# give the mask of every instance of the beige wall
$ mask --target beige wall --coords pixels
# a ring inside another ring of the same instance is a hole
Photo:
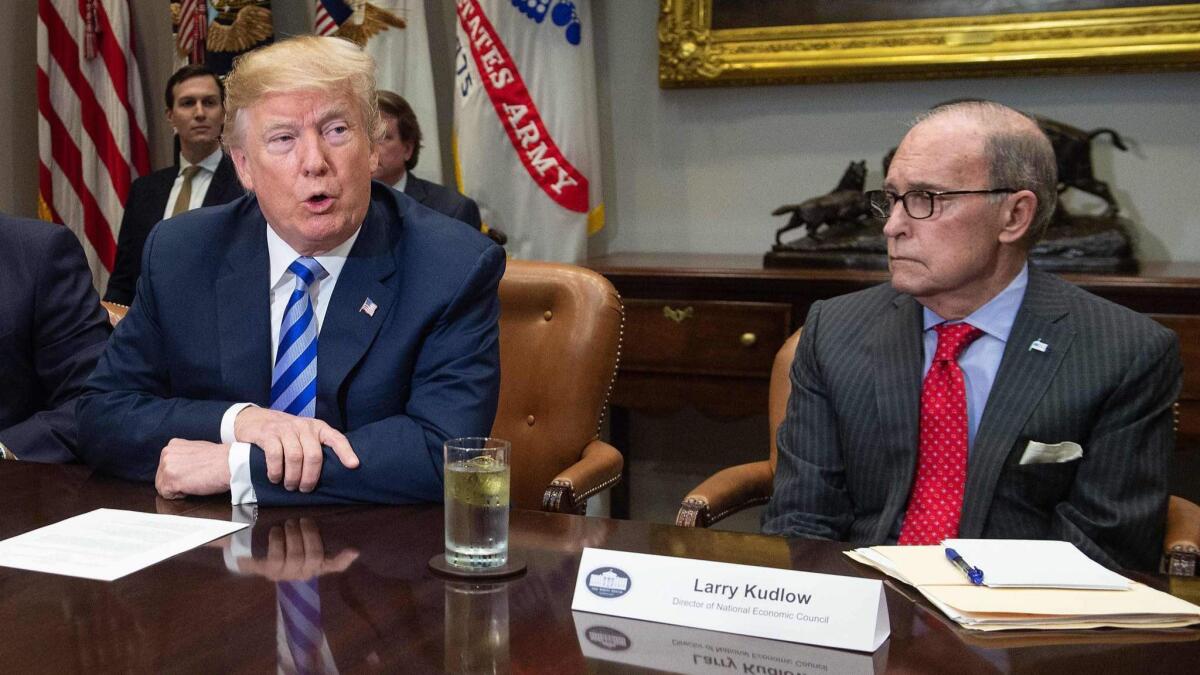
[[[1143,260],[1200,261],[1200,88],[1200,73],[1106,75],[712,89],[659,90],[656,81],[655,3],[607,1],[598,4],[598,61],[605,153],[605,188],[609,226],[592,240],[592,251],[765,252],[782,220],[769,216],[772,208],[831,190],[849,160],[868,160],[870,186],[880,183],[880,159],[903,135],[908,117],[936,102],[959,97],[987,97],[1084,128],[1113,127],[1132,143],[1131,152],[1121,153],[1102,140],[1093,144],[1098,177],[1113,184],[1121,209],[1139,223],[1136,246]]]
[[[659,90],[656,80],[656,3],[648,1],[600,0],[594,9],[607,228],[591,240],[590,252],[658,251],[764,253],[781,221],[769,215],[772,208],[829,190],[850,160],[867,159],[870,185],[879,183],[880,157],[901,138],[909,116],[941,100],[966,96],[989,97],[1084,128],[1114,127],[1132,143],[1131,152],[1121,153],[1102,140],[1093,145],[1098,176],[1114,185],[1122,210],[1140,224],[1135,234],[1140,257],[1147,260],[1200,261],[1200,226],[1197,169],[1200,164],[1200,73],[1173,73],[683,90]],[[35,0],[21,0],[31,11],[10,11],[0,30],[0,74],[9,93],[0,100],[0,204],[0,210],[27,216],[34,214],[36,187]],[[161,87],[172,70],[167,5],[159,0],[134,0],[133,5],[155,168],[170,161],[170,135],[161,111]],[[426,0],[437,74],[449,83],[454,17],[450,3]],[[307,0],[274,0],[277,30],[281,35],[305,31]],[[444,149],[448,151],[452,101],[449,85],[438,98]]]

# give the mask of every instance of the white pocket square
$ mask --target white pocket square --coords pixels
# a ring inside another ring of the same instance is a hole
[[[1076,443],[1068,441],[1054,444],[1048,444],[1036,441],[1029,441],[1020,460],[1020,465],[1051,463],[1064,463],[1080,459],[1083,455],[1082,447]]]

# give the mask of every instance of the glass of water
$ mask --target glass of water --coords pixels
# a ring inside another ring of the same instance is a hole
[[[504,566],[508,559],[508,538],[510,491],[510,443],[506,440],[484,437],[450,439],[444,443],[444,468],[445,558],[448,565],[467,570],[480,570]]]

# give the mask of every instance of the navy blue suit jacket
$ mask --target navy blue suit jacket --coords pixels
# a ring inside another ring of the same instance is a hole
[[[62,226],[43,222],[0,216],[0,407],[0,439],[19,459],[44,462],[74,461],[76,442],[76,401],[105,346],[110,330],[107,315],[99,302],[82,248],[74,233]]]
[[[504,251],[481,234],[458,226],[396,191],[375,182],[367,216],[336,285],[319,334],[316,416],[346,434],[362,465],[348,471],[327,447],[321,478],[313,494],[293,493],[267,481],[263,451],[251,450],[252,477],[259,504],[440,501],[442,494],[442,443],[450,437],[487,435],[493,423],[499,391],[498,285],[505,263]],[[162,448],[174,437],[220,442],[220,421],[228,406],[241,401],[269,407],[271,371],[266,223],[253,194],[229,204],[185,213],[156,227],[148,239],[135,301],[127,317],[120,323],[78,407],[85,460],[97,469],[130,479],[153,480]],[[373,316],[361,310],[367,298],[377,306]]]

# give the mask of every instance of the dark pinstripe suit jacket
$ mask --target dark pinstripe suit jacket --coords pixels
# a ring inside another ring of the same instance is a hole
[[[481,215],[477,204],[473,200],[462,195],[455,190],[420,178],[410,172],[403,192],[425,206],[457,220],[464,222],[476,230],[481,230]]]
[[[1146,317],[1099,298],[1046,273],[1031,269],[1025,298],[1018,313],[970,454],[960,537],[1061,539],[1073,542],[1088,555],[1109,566],[1146,569],[1156,566],[1162,541],[1166,509],[1168,463],[1174,441],[1171,408],[1180,390],[1182,369],[1177,336]],[[869,545],[883,543],[906,505],[915,473],[923,359],[921,305],[887,284],[812,305],[791,371],[792,393],[779,435],[774,497],[762,516],[766,533],[844,540]],[[1059,464],[1018,464],[1028,442],[1074,441],[1084,448],[1081,460]],[[1050,347],[1044,352],[1029,349],[1039,339]]]

